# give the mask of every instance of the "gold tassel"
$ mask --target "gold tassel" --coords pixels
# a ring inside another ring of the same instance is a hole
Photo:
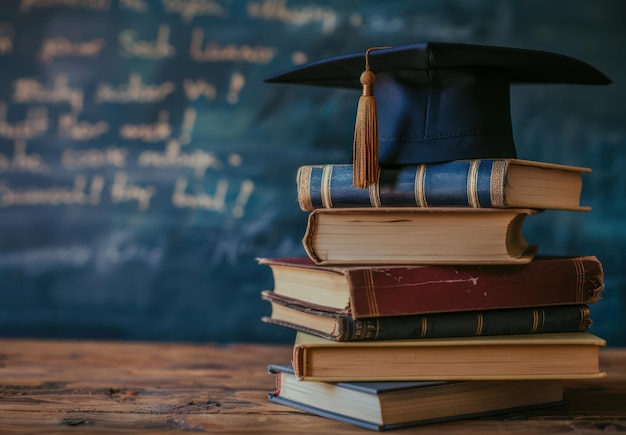
[[[359,99],[355,124],[353,148],[353,184],[358,188],[366,188],[370,185],[378,181],[379,172],[378,161],[378,143],[377,120],[377,110],[375,98],[373,95],[373,86],[376,80],[374,73],[370,70],[369,61],[369,52],[373,50],[389,48],[391,47],[374,47],[368,49],[365,54],[365,71],[361,74],[360,79],[362,86],[362,94]]]

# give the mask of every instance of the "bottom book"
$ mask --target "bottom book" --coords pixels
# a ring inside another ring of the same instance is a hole
[[[527,380],[471,381],[449,382],[438,381],[426,382],[408,381],[386,382],[343,382],[333,383],[298,380],[290,366],[270,365],[269,372],[276,375],[276,391],[268,394],[270,401],[332,419],[374,430],[385,430],[452,420],[499,414],[554,405],[563,403],[563,389],[561,380]]]

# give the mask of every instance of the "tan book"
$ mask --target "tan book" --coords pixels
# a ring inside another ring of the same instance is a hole
[[[465,380],[573,379],[601,377],[605,375],[599,368],[599,349],[607,344],[604,340],[586,332],[580,332],[479,337],[375,341],[336,342],[298,331],[293,351],[293,366],[295,374],[299,379],[331,382],[348,381]]]
[[[316,209],[310,214],[303,242],[306,252],[315,263],[329,265],[354,264],[462,264],[466,265],[485,264],[528,264],[534,256],[537,247],[528,243],[523,236],[523,223],[526,216],[536,213],[533,209],[426,208],[343,208],[339,209]]]

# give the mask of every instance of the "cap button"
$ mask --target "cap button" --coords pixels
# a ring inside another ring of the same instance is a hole
[[[376,80],[376,78],[373,72],[369,70],[365,70],[360,76],[360,83],[363,85],[370,85],[370,86],[374,84]]]

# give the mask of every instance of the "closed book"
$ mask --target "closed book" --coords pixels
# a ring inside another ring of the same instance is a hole
[[[299,379],[332,382],[342,381],[479,380],[569,379],[595,378],[605,376],[599,367],[599,348],[607,344],[604,340],[587,332],[580,332],[474,337],[342,342],[334,341],[297,331],[292,362],[295,374]]]
[[[427,338],[460,337],[586,331],[591,324],[590,311],[586,305],[571,305],[455,312],[402,316],[355,319],[344,313],[318,310],[264,290],[261,297],[272,305],[271,316],[262,318],[263,322],[271,323],[337,341],[422,339]]]
[[[438,422],[524,411],[563,403],[563,389],[561,380],[487,381],[444,382],[439,381],[357,382],[343,382],[331,383],[310,381],[304,382],[297,380],[290,365],[270,365],[267,370],[276,377],[276,390],[267,394],[270,401],[313,414],[373,430],[386,430]]]
[[[310,213],[302,244],[307,254],[315,263],[332,265],[355,264],[387,265],[393,264],[522,264],[531,262],[538,246],[529,244],[523,237],[523,223],[526,216],[536,213],[531,209],[419,208],[361,208],[317,209]]]
[[[317,265],[307,257],[275,258],[258,258],[259,263],[270,267],[274,284],[273,293],[323,311],[331,311],[349,314],[355,319],[384,316],[395,316],[457,311],[581,304],[592,304],[598,301],[604,288],[604,277],[601,262],[594,256],[575,257],[538,257],[528,264],[507,266],[444,266],[436,265],[384,266],[327,266]]]
[[[372,207],[455,207],[564,209],[569,210],[590,210],[580,205],[582,186],[582,174],[591,170],[587,168],[516,159],[483,159],[479,160],[461,160],[430,164],[387,166],[381,167],[379,180],[365,189],[356,188],[353,184],[353,165],[329,165],[303,166],[299,168],[297,178],[298,199],[301,210],[308,211],[319,208]]]

